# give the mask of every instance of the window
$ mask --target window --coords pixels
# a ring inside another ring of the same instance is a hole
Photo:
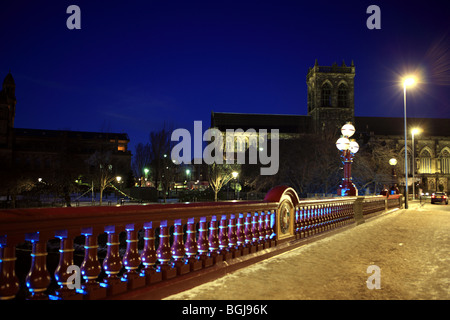
[[[344,84],[340,84],[338,88],[338,106],[339,108],[343,108],[348,107],[348,96],[347,91],[348,93],[347,86]]]
[[[420,173],[424,174],[425,173],[432,173],[431,170],[431,155],[429,151],[428,150],[424,150],[420,155]]]
[[[326,83],[322,86],[321,99],[321,103],[322,107],[331,107],[331,86],[327,83]]]
[[[450,154],[448,150],[444,150],[441,154],[441,160],[440,158],[441,164],[441,172],[445,174],[450,174]]]

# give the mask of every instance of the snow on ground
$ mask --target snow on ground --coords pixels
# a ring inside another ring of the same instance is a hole
[[[168,300],[297,300],[309,299],[332,300],[336,299],[353,300],[386,299],[450,299],[450,206],[442,206],[427,204],[422,208],[412,204],[408,210],[398,210],[367,221],[363,224],[263,261],[187,291],[168,297]],[[368,289],[366,281],[373,273],[367,273],[367,269],[371,264],[380,267],[380,289]]]

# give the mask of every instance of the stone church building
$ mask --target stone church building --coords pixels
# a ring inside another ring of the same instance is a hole
[[[395,169],[400,186],[405,184],[404,163],[404,118],[390,117],[361,117],[355,116],[355,67],[353,60],[348,67],[344,61],[341,65],[321,66],[316,59],[314,66],[309,68],[306,76],[307,96],[307,115],[252,114],[212,112],[211,117],[211,127],[217,128],[223,132],[227,129],[273,129],[279,129],[281,139],[295,138],[307,134],[319,134],[327,132],[338,138],[340,133],[340,128],[347,122],[352,122],[357,130],[354,137],[360,145],[366,143],[377,143],[391,147],[394,151],[397,162]],[[413,182],[412,176],[413,168],[416,191],[420,185],[423,192],[450,191],[450,119],[416,118],[407,118],[408,132],[407,152],[408,156],[409,174],[408,182],[410,189]],[[235,141],[235,150],[247,149],[249,141],[244,138]],[[415,135],[413,147],[411,132],[412,128],[420,128],[422,133]]]

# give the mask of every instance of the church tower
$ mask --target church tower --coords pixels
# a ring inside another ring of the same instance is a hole
[[[354,122],[354,87],[355,67],[353,61],[348,67],[343,60],[341,67],[335,63],[331,66],[319,66],[316,58],[314,67],[310,68],[306,77],[307,87],[307,99],[308,115],[311,116],[313,128],[315,133],[320,133],[325,131],[332,132],[337,129],[338,130],[348,121]]]
[[[11,160],[12,148],[14,129],[14,123],[16,102],[15,91],[15,83],[10,71],[5,78],[3,82],[2,89],[0,92],[0,155],[2,159],[0,161],[0,165],[8,164]]]

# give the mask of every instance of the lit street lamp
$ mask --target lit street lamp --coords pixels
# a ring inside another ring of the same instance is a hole
[[[406,92],[407,87],[412,87],[416,84],[416,79],[412,76],[408,76],[403,79],[404,99],[404,130],[405,142],[404,140],[405,146],[404,150],[405,154],[405,209],[408,209],[408,169],[407,148],[407,125],[406,104]]]
[[[348,121],[341,129],[342,136],[336,141],[336,146],[342,153],[341,157],[343,158],[344,168],[344,176],[342,184],[338,188],[337,194],[341,196],[355,196],[359,193],[355,186],[352,182],[351,173],[351,162],[352,164],[354,154],[359,151],[359,146],[357,142],[353,139],[348,139],[354,134],[355,130],[354,126]]]

